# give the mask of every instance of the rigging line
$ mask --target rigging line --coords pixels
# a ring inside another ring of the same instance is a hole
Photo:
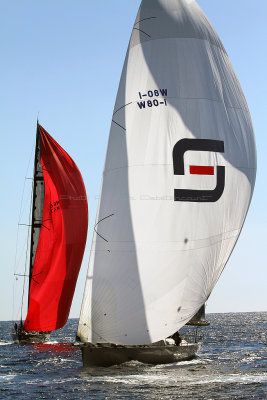
[[[23,202],[25,189],[26,180],[29,179],[33,179],[31,178],[26,178],[25,176],[23,187],[21,199],[20,203],[20,207],[19,211],[18,220],[20,222],[22,214],[24,210],[23,206]],[[18,225],[16,238],[15,257],[13,271],[15,271],[17,263],[17,259],[18,241],[19,231],[19,227]],[[31,150],[26,171],[26,176],[28,174],[29,166],[31,161],[34,148],[34,145],[33,145]]]
[[[98,224],[106,219],[112,217],[110,216],[114,216],[114,212],[113,214],[111,214],[105,217],[100,220],[95,224],[94,229],[95,233],[99,236],[105,241],[108,242],[108,240],[106,239],[96,231],[96,228]]]
[[[102,239],[107,242],[109,241],[102,236],[94,229],[94,230],[98,236],[102,238]]]
[[[16,268],[17,258],[18,245],[18,241],[19,225],[17,228],[16,242],[15,255],[15,257],[13,270],[15,273]],[[12,319],[14,319],[14,312],[15,296],[15,281],[13,278],[13,292],[12,309]]]
[[[29,208],[30,201],[29,201],[31,197],[31,194],[33,193],[29,192],[27,197],[24,201],[24,206],[22,208],[21,215],[18,221],[18,223],[20,223],[22,219],[22,217],[24,214],[25,210]],[[33,183],[33,178],[32,181]]]
[[[42,223],[41,226],[42,226],[48,230],[50,231],[50,229]]]
[[[23,187],[23,191],[22,193],[20,209],[19,214],[19,221],[20,221],[23,204],[23,202],[25,187],[25,180],[29,178],[25,178]],[[27,176],[30,164],[32,157],[33,151],[35,147],[35,145],[33,145],[31,151],[27,166],[26,173],[25,175]]]
[[[133,103],[134,102],[130,102],[122,106],[113,113],[113,116],[120,110],[125,107]]]
[[[51,218],[43,220],[41,219],[37,219],[34,221],[41,222],[43,221],[43,222],[47,221],[51,221],[53,219]]]
[[[112,123],[113,122],[125,131],[126,131],[126,128],[125,128],[112,119]]]
[[[134,26],[138,24],[143,21],[151,19],[155,19],[158,17],[147,17],[149,18],[145,18],[140,20],[134,24]]]
[[[27,238],[24,242],[24,243],[19,254],[17,258],[17,263],[19,263],[22,257],[22,256],[25,252],[26,245],[27,243]],[[15,271],[14,272],[15,274]]]
[[[21,274],[15,273],[13,274],[16,276],[22,276],[25,277],[23,276],[29,277],[30,275]],[[38,273],[31,276],[37,276],[43,273],[43,271],[42,271]]]
[[[31,275],[33,276],[37,276],[43,273],[43,271],[40,272],[36,274]]]
[[[37,284],[39,284],[38,280],[37,282],[32,276],[32,280]]]
[[[25,248],[27,244],[27,237],[26,240],[24,242],[22,249],[21,247],[21,251],[18,256],[18,252],[19,232],[19,226],[23,225],[26,226],[30,226],[27,224],[18,224],[16,239],[16,243],[15,258],[13,270],[14,274],[15,273],[18,263],[20,263],[21,257],[22,259],[22,255],[25,251]],[[15,314],[14,309],[15,311],[15,292],[16,290],[15,283],[17,279],[16,278],[13,282],[13,292],[12,311],[12,318],[14,318]],[[23,214],[27,204],[29,196],[28,197],[26,203],[22,211],[21,210],[21,215]],[[20,311],[19,308],[16,315],[16,319],[17,318]]]
[[[31,275],[19,274],[16,273],[13,275],[18,276],[28,277]],[[40,283],[36,281],[33,277],[34,276],[36,276],[42,273],[41,271],[40,273],[33,275],[32,274],[32,280],[38,284]]]
[[[133,30],[137,30],[146,35],[150,38],[151,38],[151,36],[145,32],[140,29],[137,28],[133,28]]]
[[[26,183],[26,179],[30,179],[25,177],[23,187],[22,193],[18,218],[18,222],[20,222],[22,216],[23,210],[24,212],[23,203],[24,195]],[[13,271],[15,272],[17,263],[18,244],[19,230],[19,226],[18,224],[17,231],[16,240],[15,255]],[[31,150],[26,170],[26,174],[25,175],[27,176],[30,164],[32,159],[32,155],[35,148],[35,144],[33,144]],[[12,312],[12,316],[14,313],[15,293],[15,282],[14,280],[13,287],[13,297]]]
[[[28,257],[29,245],[30,228],[30,224],[28,228],[27,241],[27,246],[26,250],[25,265],[24,274],[26,275],[27,262]],[[24,300],[25,288],[26,276],[25,277],[24,275],[23,284],[22,300],[21,305],[21,320],[22,322],[22,318],[23,306]],[[33,202],[33,198],[31,201],[31,204],[29,216],[29,223],[30,221],[32,212]],[[32,189],[33,191],[33,188]],[[31,255],[30,256],[31,258]]]

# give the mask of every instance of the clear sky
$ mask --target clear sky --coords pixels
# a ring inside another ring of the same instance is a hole
[[[84,179],[89,201],[90,223],[86,250],[76,289],[70,316],[78,318],[83,292],[99,190],[111,119],[121,71],[131,31],[140,1],[136,0],[44,0],[0,0],[0,129],[1,194],[0,269],[0,320],[9,320],[19,317],[22,278],[14,279],[14,271],[23,274],[25,250],[24,246],[27,230],[25,226],[18,227],[18,222],[28,224],[31,181],[24,178],[32,176],[33,152],[37,116],[44,127],[68,151],[79,167]],[[258,150],[258,169],[256,187],[246,222],[236,248],[208,302],[207,312],[267,311],[267,261],[266,257],[267,237],[266,187],[267,153],[267,47],[267,0],[198,0],[199,5],[203,8],[219,35],[229,55],[242,86],[252,115]],[[24,196],[21,202],[24,187]]]

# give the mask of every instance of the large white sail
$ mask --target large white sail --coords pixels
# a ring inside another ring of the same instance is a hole
[[[96,224],[78,331],[81,340],[87,342],[111,342],[125,344],[141,344],[154,342],[169,336],[190,320],[208,298],[230,255],[242,228],[252,195],[256,172],[256,154],[252,124],[246,100],[223,45],[204,13],[194,0],[143,0],[134,25],[117,95],[109,139]]]

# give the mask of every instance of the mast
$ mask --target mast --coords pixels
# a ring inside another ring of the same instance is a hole
[[[37,120],[36,138],[35,153],[33,180],[32,210],[31,229],[30,255],[29,274],[28,300],[28,306],[29,304],[29,296],[30,288],[32,277],[32,273],[35,259],[36,251],[40,234],[42,223],[43,208],[44,196],[44,180],[41,163],[41,144],[40,139],[39,124]]]
[[[196,314],[192,317],[190,321],[187,322],[186,325],[195,326],[207,326],[211,324],[207,321],[206,322],[205,313],[205,304],[203,304]]]

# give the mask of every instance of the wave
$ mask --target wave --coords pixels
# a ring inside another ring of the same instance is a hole
[[[197,385],[205,384],[220,383],[228,384],[237,383],[243,384],[260,383],[267,383],[267,374],[257,374],[251,375],[247,374],[243,375],[236,374],[232,374],[232,375],[221,376],[215,377],[210,377],[208,376],[203,379],[197,380],[195,381],[197,382],[192,382],[192,384]]]
[[[180,376],[171,377],[166,375],[151,374],[149,375],[127,375],[99,377],[91,377],[90,381],[98,382],[102,382],[131,385],[149,384],[150,385],[156,384],[158,386],[165,384],[171,385],[176,384],[187,386],[201,385],[214,384],[218,383],[221,384],[230,384],[237,383],[241,384],[262,383],[267,383],[267,375],[265,374],[242,375],[238,374],[212,376],[204,375],[196,377]]]
[[[197,358],[199,359],[195,359],[187,361],[179,361],[175,363],[167,364],[162,364],[151,367],[154,369],[163,369],[176,368],[182,366],[201,365],[209,363],[207,362],[211,362],[213,361],[209,359]]]
[[[17,374],[7,374],[9,375],[4,375],[0,376],[0,382],[4,382],[13,380],[14,379],[19,375]]]

